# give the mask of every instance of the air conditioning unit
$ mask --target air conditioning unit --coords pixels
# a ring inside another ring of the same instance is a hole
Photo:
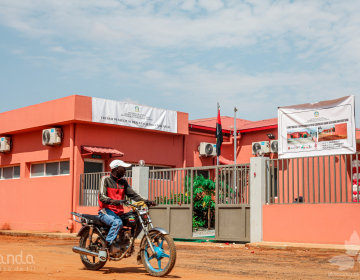
[[[43,145],[48,146],[62,145],[61,144],[62,136],[63,136],[61,128],[51,128],[49,129],[44,129],[42,132],[42,141]]]
[[[271,140],[270,143],[270,147],[271,153],[278,153],[278,140]]]
[[[10,137],[1,137],[0,140],[0,153],[9,153],[11,149],[12,146],[11,139]]]
[[[252,145],[252,152],[255,156],[257,151],[257,150],[261,150],[264,154],[269,153],[270,153],[270,148],[269,141],[262,141],[260,142],[253,142]]]
[[[199,152],[199,156],[207,156],[205,157],[212,156],[216,156],[216,144],[207,143],[205,142],[201,142],[199,148],[198,147]]]

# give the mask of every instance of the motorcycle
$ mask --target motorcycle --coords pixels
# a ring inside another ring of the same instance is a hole
[[[72,250],[76,253],[80,254],[80,258],[84,266],[90,270],[98,270],[105,266],[107,261],[119,261],[125,258],[131,257],[135,252],[135,239],[140,231],[140,225],[144,234],[140,243],[140,249],[137,256],[137,264],[143,264],[145,269],[150,275],[159,277],[164,276],[170,273],[174,266],[176,261],[176,251],[175,244],[172,238],[166,230],[162,228],[153,226],[149,213],[149,207],[139,206],[126,201],[126,205],[131,206],[131,211],[120,216],[123,222],[123,227],[119,232],[114,242],[111,244],[107,254],[107,260],[103,262],[99,260],[98,255],[109,231],[110,227],[100,221],[99,217],[96,215],[83,214],[75,212],[71,212],[75,221],[83,225],[78,234],[80,238],[79,246],[74,246]]]

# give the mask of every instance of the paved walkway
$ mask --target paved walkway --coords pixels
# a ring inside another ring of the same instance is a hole
[[[245,246],[248,248],[272,249],[291,250],[301,250],[335,252],[345,252],[348,250],[346,249],[353,250],[359,250],[360,246],[349,245],[349,247],[345,249],[345,245],[329,244],[322,244],[300,243],[277,242],[276,242],[256,242],[252,243],[247,243]]]
[[[196,247],[216,247],[225,248],[227,247],[232,248],[245,247],[251,249],[259,248],[260,249],[295,250],[323,251],[326,252],[345,252],[349,249],[354,250],[360,250],[360,246],[354,246],[346,248],[345,249],[345,245],[327,244],[294,243],[282,242],[260,242],[243,244],[225,243],[210,243],[204,242],[200,243],[188,242],[177,242],[177,244],[182,245],[190,245]],[[77,233],[63,233],[41,232],[35,231],[13,230],[0,230],[0,235],[18,236],[31,237],[29,236],[39,237],[61,239],[78,239]],[[139,243],[139,240],[135,241]]]
[[[77,234],[78,233],[68,233],[48,232],[35,231],[15,230],[0,230],[0,235],[20,236],[26,237],[29,236],[42,237],[60,239],[78,239]]]

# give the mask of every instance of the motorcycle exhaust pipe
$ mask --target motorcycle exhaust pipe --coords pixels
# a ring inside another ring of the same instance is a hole
[[[78,247],[79,246],[74,246],[72,249],[74,253],[78,253],[79,254],[92,256],[94,257],[98,257],[98,253],[94,252],[91,251],[84,248]]]

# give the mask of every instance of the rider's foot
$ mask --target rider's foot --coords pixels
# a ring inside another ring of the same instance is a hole
[[[105,262],[107,259],[107,251],[106,249],[104,250],[100,250],[99,253],[99,260],[103,262]]]
[[[99,260],[103,262],[105,262],[107,259],[107,251],[109,247],[109,243],[111,242],[105,241],[102,246],[102,247],[99,252]]]

